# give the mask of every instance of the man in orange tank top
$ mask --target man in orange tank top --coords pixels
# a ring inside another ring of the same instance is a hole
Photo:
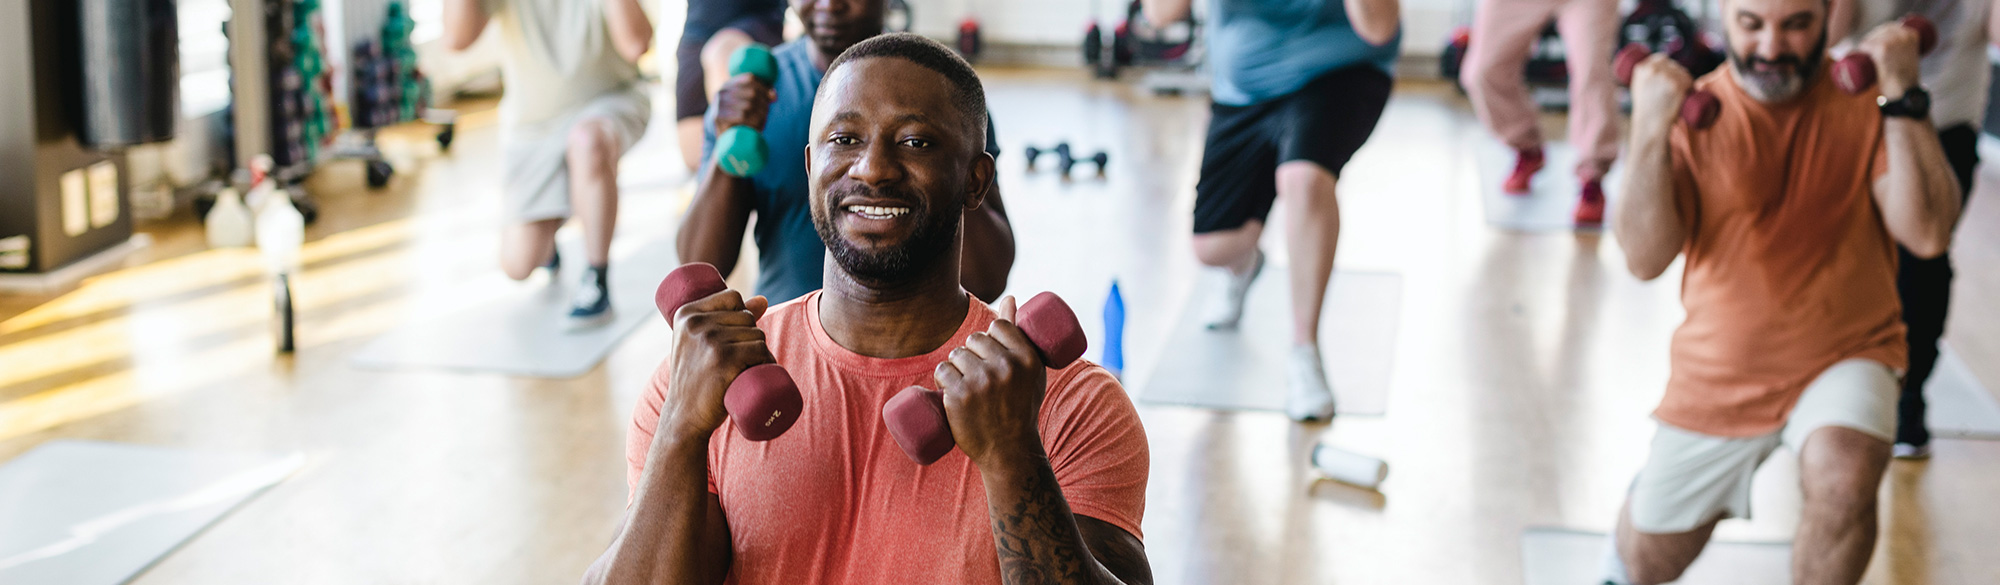
[[[930,583],[1151,583],[1140,532],[1149,462],[1145,435],[1132,404],[1111,374],[1087,360],[1048,370],[1014,320],[1011,298],[991,308],[961,288],[961,220],[987,202],[995,163],[983,149],[987,124],[983,89],[972,68],[945,46],[914,35],[892,34],[859,42],[831,62],[813,107],[805,155],[813,223],[828,251],[822,290],[777,306],[728,291],[689,303],[675,314],[676,349],[657,371],[635,410],[627,452],[631,494],[621,533],[586,576],[585,583],[817,584]],[[741,438],[723,405],[728,384],[745,368],[774,361],[787,368],[805,399],[799,419],[782,436],[760,443]],[[882,405],[912,384],[941,389],[955,449],[926,467],[907,458],[883,424]]]
[[[1877,531],[1877,494],[1895,430],[1898,380],[1907,359],[1895,281],[1898,243],[1922,258],[1943,254],[1959,209],[1958,186],[1928,118],[1927,94],[1918,85],[1917,34],[1894,23],[1872,30],[1860,46],[1876,63],[1880,83],[1856,96],[1835,86],[1826,56],[1826,0],[1723,0],[1721,16],[1729,46],[1729,65],[1696,81],[1672,61],[1656,55],[1636,67],[1627,173],[1614,227],[1633,274],[1651,280],[1685,256],[1682,294],[1688,317],[1673,337],[1669,385],[1654,417],[1660,422],[1646,463],[1633,484],[1606,562],[1606,582],[1650,584],[1674,581],[1701,551],[1720,518],[1748,516],[1751,475],[1778,446],[1789,446],[1799,459],[1804,507],[1793,548],[1795,583],[1857,584],[1869,561]],[[1708,91],[1720,101],[1720,113],[1707,129],[1679,123],[1682,100],[1693,90]]]

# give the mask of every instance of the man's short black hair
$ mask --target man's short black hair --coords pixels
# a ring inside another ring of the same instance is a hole
[[[867,58],[884,57],[900,58],[943,75],[953,86],[952,101],[972,138],[972,148],[983,149],[986,143],[987,107],[982,83],[969,63],[943,44],[913,33],[890,33],[870,38],[854,45],[839,55],[829,66],[825,77],[829,78],[845,64]]]

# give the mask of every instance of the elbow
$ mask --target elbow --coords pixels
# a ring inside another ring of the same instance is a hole
[[[1634,251],[1628,250],[1626,255],[1628,271],[1636,278],[1641,281],[1651,281],[1660,277],[1673,262],[1674,255],[1647,254],[1642,251]]]
[[[1372,46],[1379,47],[1385,46],[1395,39],[1397,29],[1396,22],[1392,21],[1388,24],[1356,29],[1356,33],[1363,41]]]
[[[1904,246],[1913,257],[1926,260],[1938,258],[1948,251],[1950,244],[1950,230],[1934,230],[1938,233],[1929,234],[1925,237],[1915,239],[1915,241],[1905,242]]]
[[[628,62],[637,63],[648,51],[652,42],[652,35],[651,30],[635,33],[622,42],[618,42],[616,48],[621,57]]]
[[[477,39],[478,35],[476,31],[471,33],[455,30],[445,35],[445,43],[450,50],[456,52],[461,52],[470,48]]]

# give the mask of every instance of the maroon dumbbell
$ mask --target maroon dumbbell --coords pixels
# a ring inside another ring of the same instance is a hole
[[[1831,70],[1836,85],[1844,92],[1851,95],[1859,94],[1874,86],[1877,80],[1877,69],[1870,55],[1857,49],[1835,63]],[[1921,15],[1906,15],[1898,23],[1918,34],[1920,55],[1927,55],[1938,45],[1938,35],[1935,25]]]
[[[797,386],[784,368],[773,362],[750,367],[737,375],[730,384],[724,399],[725,407],[743,438],[753,441],[766,441],[784,434],[798,419],[803,407],[803,399]],[[713,265],[697,262],[684,265],[670,272],[655,293],[656,305],[671,326],[679,308],[685,304],[726,290],[727,286],[719,272]]]
[[[911,459],[922,465],[929,465],[956,447],[944,408],[943,393],[919,386],[910,386],[883,405],[883,419],[892,437]],[[1042,292],[1020,307],[1017,325],[1035,346],[1043,364],[1050,369],[1060,369],[1069,365],[1084,353],[1087,342],[1076,316],[1067,304],[1053,293]]]
[[[1680,111],[1682,121],[1690,127],[1696,129],[1705,129],[1714,123],[1720,111],[1720,102],[1713,93],[1702,89],[1691,89],[1684,99]],[[1614,72],[1617,82],[1622,86],[1630,87],[1633,74],[1638,64],[1646,59],[1651,53],[1644,45],[1633,43],[1626,46],[1617,53],[1614,60]]]

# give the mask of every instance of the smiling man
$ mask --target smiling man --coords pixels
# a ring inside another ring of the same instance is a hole
[[[712,263],[726,275],[736,266],[746,231],[755,215],[754,237],[760,258],[756,292],[782,304],[820,287],[825,247],[814,232],[808,201],[808,178],[802,158],[815,97],[831,62],[853,45],[883,33],[886,0],[794,0],[791,8],[805,27],[805,36],[772,50],[779,69],[770,86],[746,73],[727,79],[709,111],[709,125],[699,188],[678,232],[678,252],[682,261]],[[985,205],[964,215],[963,287],[985,301],[996,300],[1004,289],[1014,260],[1014,239],[996,184],[988,187]],[[731,176],[712,163],[715,135],[739,124],[761,129],[769,148],[768,164],[751,177]],[[998,157],[998,145],[990,121],[985,124],[984,151]]]
[[[1607,582],[1651,584],[1673,581],[1699,555],[1720,518],[1749,516],[1751,478],[1758,466],[1782,444],[1798,455],[1804,504],[1793,547],[1793,581],[1814,584],[1857,584],[1868,564],[1877,533],[1877,496],[1895,430],[1899,372],[1907,362],[1896,285],[1897,244],[1926,259],[1944,253],[1959,209],[1958,188],[1929,118],[1926,93],[1918,86],[1917,34],[1896,24],[1875,28],[1860,45],[1878,65],[1879,85],[1858,95],[1845,94],[1831,81],[1824,0],[1724,0],[1729,65],[1698,80],[1660,54],[1636,67],[1624,199],[1616,211],[1616,230],[1633,274],[1654,279],[1685,253],[1682,299],[1688,316],[1673,337],[1670,374],[1648,459],[1633,483],[1607,565]],[[1675,122],[1691,87],[1711,91],[1722,105],[1713,126],[1697,130]]]
[[[805,157],[811,219],[826,248],[823,289],[779,306],[728,291],[688,304],[675,315],[676,350],[660,367],[636,409],[627,450],[631,498],[619,536],[586,577],[588,583],[872,584],[877,583],[1150,583],[1150,571],[1139,536],[1149,462],[1144,431],[1123,389],[1103,368],[1082,360],[1060,370],[1047,370],[1013,320],[1012,298],[990,308],[960,286],[962,222],[988,201],[995,161],[982,150],[987,126],[983,89],[970,67],[940,43],[901,33],[860,42],[831,64],[811,113]],[[745,368],[774,361],[787,367],[805,396],[803,415],[784,436],[760,444],[739,437],[722,404],[727,385]],[[911,384],[941,388],[956,450],[926,467],[904,456],[882,422],[881,407]]]

